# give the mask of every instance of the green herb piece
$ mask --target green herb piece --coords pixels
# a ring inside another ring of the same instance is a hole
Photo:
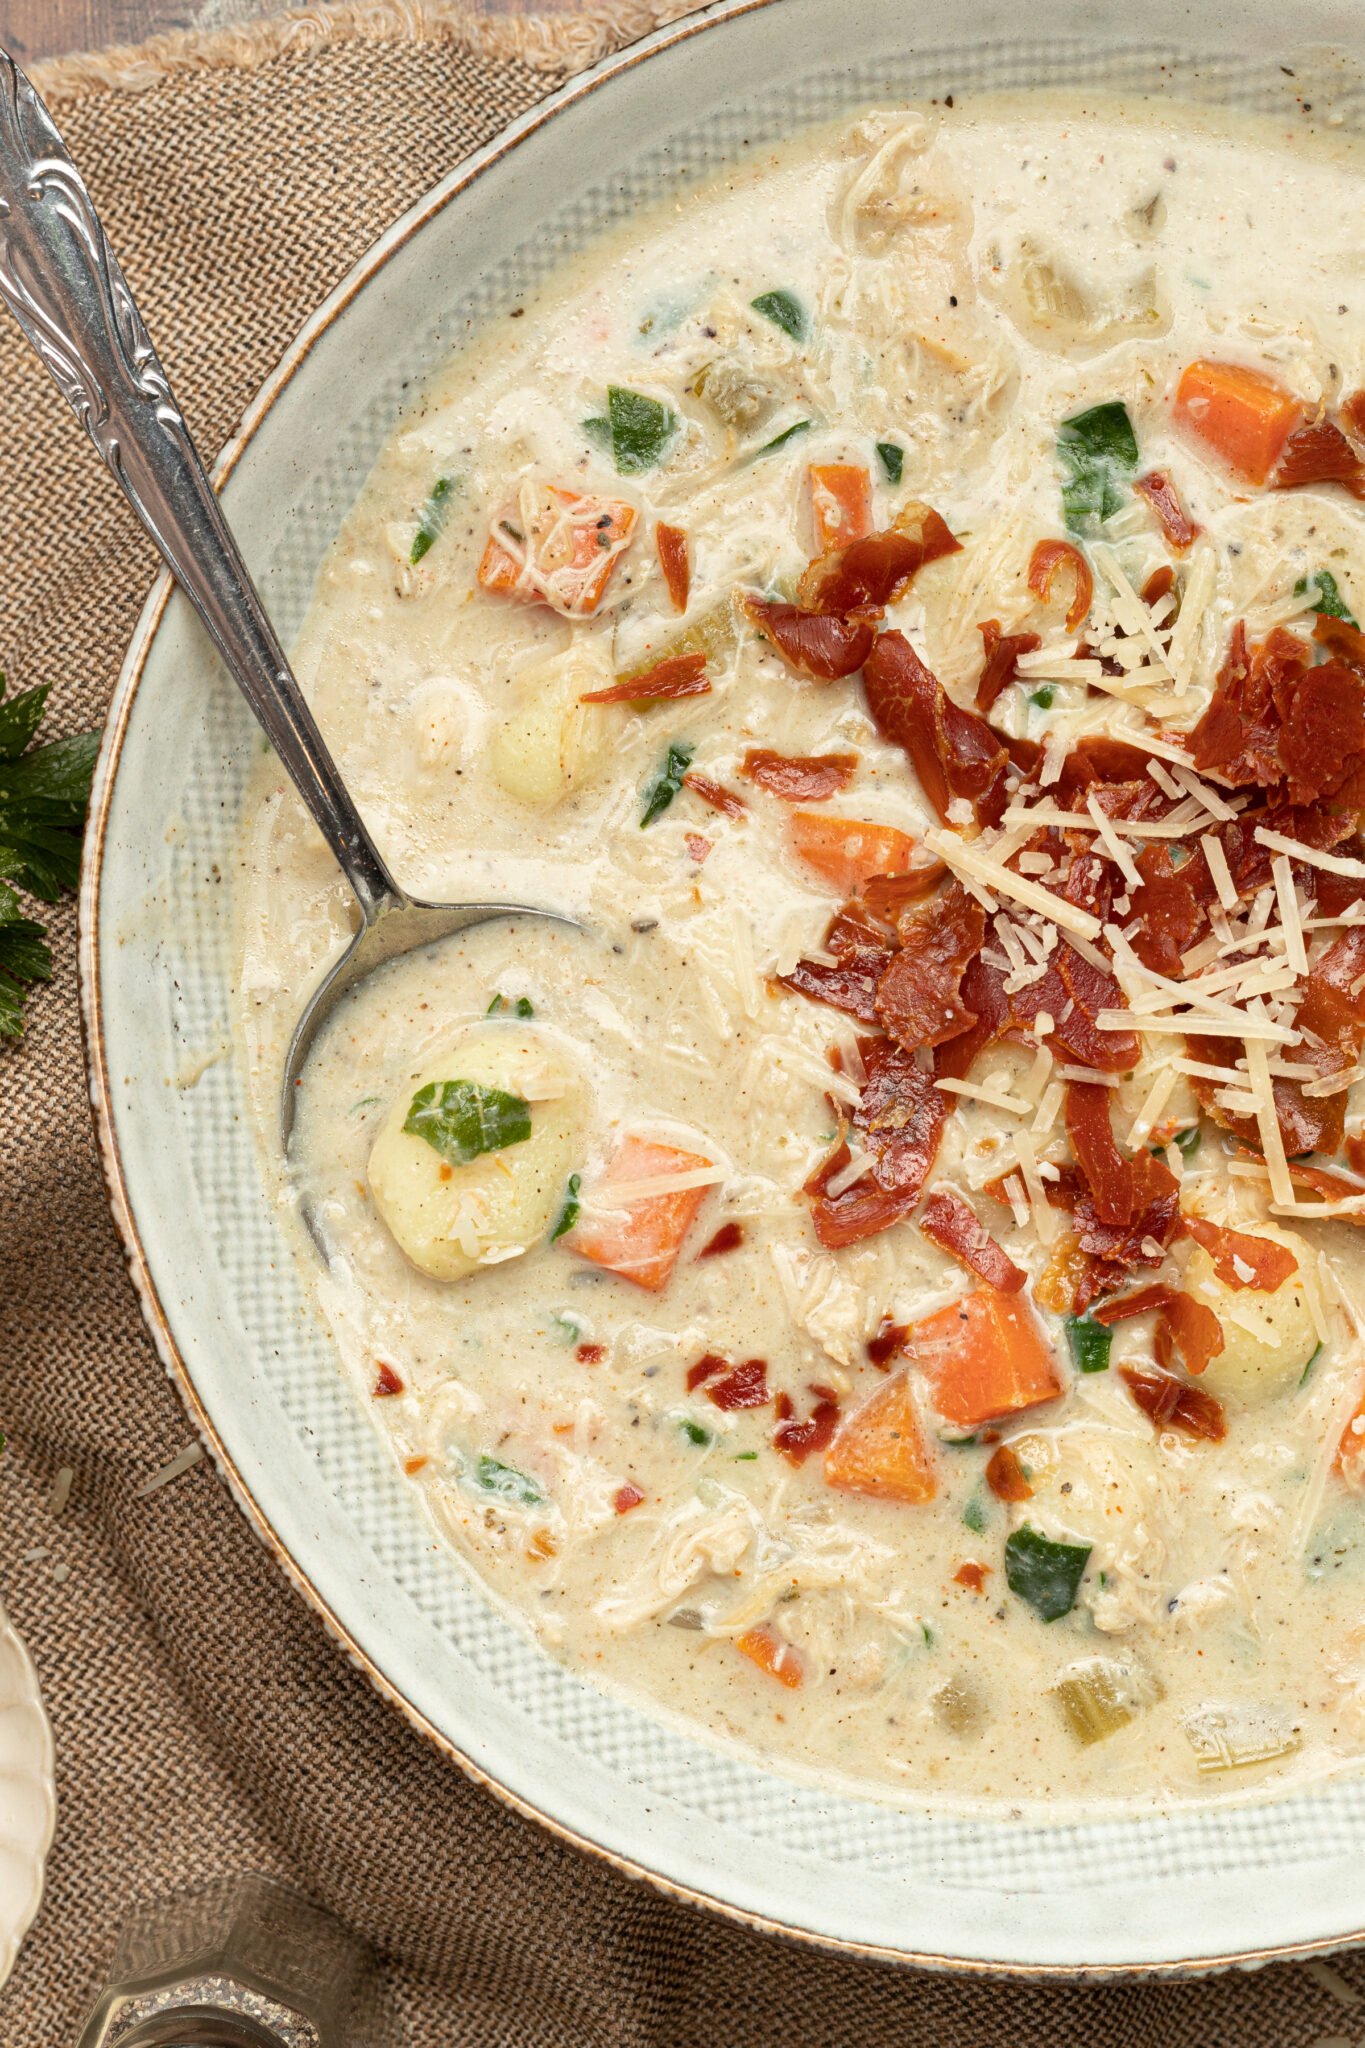
[[[576,1173],[569,1176],[564,1202],[550,1235],[550,1242],[556,1242],[573,1228],[581,1212],[580,1192],[581,1176]]]
[[[680,1417],[679,1426],[683,1434],[692,1445],[701,1448],[709,1447],[713,1440],[711,1433],[702,1425],[689,1417]]]
[[[523,1019],[533,1018],[535,1014],[534,1005],[528,997],[523,996],[516,999],[515,1012],[518,1018]]]
[[[541,1488],[530,1476],[486,1453],[477,1460],[476,1477],[479,1487],[511,1504],[528,1507],[541,1504],[545,1497]]]
[[[489,1004],[485,1014],[490,1017],[497,1014],[503,1009],[504,999],[501,993],[495,993]]]
[[[449,499],[454,486],[454,479],[444,476],[437,480],[424,506],[411,547],[410,562],[415,566],[422,560],[444,529],[449,513]]]
[[[80,837],[99,737],[95,732],[32,747],[47,700],[49,687],[42,685],[5,700],[5,680],[0,674],[0,1037],[17,1037],[22,1033],[24,1007],[31,984],[51,979],[52,959],[43,925],[25,915],[17,891],[22,890],[50,904],[76,885],[79,869]]]
[[[616,470],[622,474],[637,474],[657,466],[677,428],[677,414],[659,401],[621,386],[608,386],[606,418],[591,418],[583,422],[583,430],[594,444],[610,452]]]
[[[968,1448],[976,1445],[977,1437],[974,1433],[965,1436],[955,1437],[945,1436],[938,1439],[945,1448]]]
[[[576,1344],[582,1336],[584,1325],[575,1317],[551,1311],[550,1322],[558,1333],[556,1341],[566,1346]]]
[[[965,1526],[975,1534],[984,1534],[986,1527],[986,1512],[984,1504],[979,1495],[972,1495],[962,1513],[962,1520]]]
[[[1057,435],[1057,455],[1069,477],[1061,490],[1067,529],[1078,534],[1092,532],[1121,509],[1141,457],[1126,406],[1117,400],[1092,408],[1061,423]]]
[[[738,1462],[756,1461],[758,1456],[756,1451],[751,1450],[738,1454],[734,1454],[733,1461]],[[4,1440],[0,1440],[0,1446],[1,1448]]]
[[[928,1647],[933,1647],[936,1639],[932,1628],[927,1623],[921,1622],[921,1631],[924,1643]]]
[[[751,302],[753,309],[780,329],[799,345],[809,338],[810,320],[807,311],[800,299],[788,289],[777,289],[760,295]]]
[[[1078,1370],[1083,1374],[1096,1374],[1109,1369],[1112,1340],[1112,1331],[1090,1317],[1090,1315],[1065,1317],[1065,1322],[1072,1358]]]
[[[1358,627],[1358,622],[1343,599],[1334,576],[1328,570],[1318,570],[1312,577],[1299,579],[1294,586],[1294,595],[1300,596],[1306,595],[1311,585],[1315,587],[1318,594],[1314,609],[1317,614],[1339,618],[1353,627]]]
[[[748,461],[755,461],[778,451],[799,436],[809,431],[814,423],[809,418],[793,424],[751,452]]]
[[[639,826],[644,829],[656,821],[671,804],[682,788],[684,776],[692,758],[694,750],[691,744],[686,742],[675,742],[669,745],[662,769],[646,794],[645,804]]]
[[[414,1095],[403,1130],[424,1140],[453,1165],[463,1165],[487,1153],[501,1150],[529,1139],[532,1133],[531,1110],[526,1100],[505,1091],[462,1080],[429,1083]]]
[[[1174,1141],[1182,1156],[1186,1158],[1192,1157],[1198,1150],[1202,1139],[1202,1127],[1197,1124],[1176,1133]]]
[[[1030,694],[1029,701],[1035,707],[1044,710],[1050,709],[1053,705],[1055,693],[1052,685],[1045,685]]]
[[[1305,1365],[1298,1384],[1300,1388],[1306,1384],[1313,1369],[1324,1348],[1320,1340],[1310,1355]]]
[[[1045,1623],[1054,1621],[1072,1611],[1092,1548],[1051,1541],[1027,1525],[1012,1533],[1005,1545],[1006,1578],[1011,1591],[1032,1606]]]
[[[897,487],[902,481],[904,461],[904,449],[898,444],[886,441],[879,441],[876,445],[876,451],[886,482]]]

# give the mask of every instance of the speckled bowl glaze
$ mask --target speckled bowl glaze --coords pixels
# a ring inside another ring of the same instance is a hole
[[[8,1979],[24,1938],[37,1913],[42,1894],[45,1859],[53,1837],[56,1815],[53,1742],[34,1667],[16,1630],[0,1608],[0,1987]]]
[[[767,1927],[846,1949],[962,1969],[1058,1975],[1200,1970],[1365,1939],[1365,1776],[1266,1803],[1059,1825],[893,1807],[775,1774],[595,1689],[550,1661],[470,1583],[355,1401],[308,1301],[305,1273],[284,1242],[247,1117],[243,1076],[227,1048],[234,952],[230,876],[255,729],[189,612],[162,580],[152,593],[123,669],[95,782],[83,894],[83,973],[93,1091],[112,1199],[153,1335],[223,1473],[270,1550],[384,1696],[449,1757],[566,1838],[684,1897]],[[726,162],[862,105],[988,89],[1074,86],[1293,115],[1296,94],[1349,127],[1365,126],[1365,13],[1315,0],[1244,0],[1234,12],[1153,0],[1139,14],[1113,0],[960,1],[951,18],[917,0],[723,0],[580,77],[447,177],[391,229],[318,312],[265,388],[218,465],[226,503],[284,635],[297,631],[321,557],[399,413],[407,386],[604,228]]]

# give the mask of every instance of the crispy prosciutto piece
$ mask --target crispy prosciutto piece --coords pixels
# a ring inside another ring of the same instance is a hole
[[[993,1453],[985,1468],[986,1483],[995,1497],[1008,1503],[1017,1504],[1032,1498],[1033,1491],[1018,1455],[1008,1444],[1001,1444]]]
[[[883,1037],[859,1040],[866,1076],[851,1122],[870,1161],[869,1171],[836,1195],[828,1189],[850,1163],[848,1142],[842,1140],[806,1184],[817,1236],[825,1249],[839,1249],[890,1227],[914,1209],[936,1156],[948,1114],[948,1101],[912,1057]]]
[[[1221,1325],[1213,1311],[1184,1292],[1165,1285],[1153,1285],[1106,1302],[1090,1311],[1093,1320],[1107,1327],[1151,1311],[1158,1317],[1156,1346],[1158,1361],[1163,1367],[1171,1364],[1173,1344],[1178,1350],[1190,1375],[1202,1374],[1211,1358],[1220,1354],[1225,1346]]]
[[[1316,1152],[1333,1153],[1340,1149],[1344,1127],[1346,1095],[1307,1097],[1299,1080],[1273,1077],[1271,1089],[1286,1156]],[[1209,1116],[1260,1154],[1261,1140],[1256,1119],[1230,1111],[1216,1100],[1220,1084],[1202,1078],[1193,1078],[1190,1084]],[[1232,1068],[1245,1053],[1241,1039],[1210,1037],[1186,1040],[1190,1057],[1201,1062]],[[1309,1058],[1312,1047],[1296,1048]]]
[[[931,861],[899,873],[890,873],[869,877],[861,889],[859,898],[873,916],[897,925],[905,911],[931,894],[948,873],[945,863]]]
[[[1325,416],[1315,420],[1305,420],[1290,432],[1268,481],[1271,489],[1284,489],[1327,482],[1339,483],[1357,497],[1365,495],[1365,468],[1355,448],[1335,422]]]
[[[743,596],[743,608],[756,628],[776,649],[791,667],[819,681],[831,681],[850,676],[863,666],[872,648],[875,636],[873,625],[861,620],[829,615],[780,602],[769,602],[752,593]]]
[[[687,1372],[686,1383],[689,1393],[703,1386],[708,1398],[721,1410],[728,1412],[767,1406],[770,1398],[766,1380],[766,1359],[750,1358],[735,1366],[718,1353],[707,1353]]]
[[[1002,741],[985,720],[957,705],[921,660],[903,634],[888,631],[879,637],[864,667],[864,684],[870,713],[881,736],[907,753],[928,799],[940,818],[946,820],[950,802],[963,797],[972,803],[979,824],[997,823],[1005,805],[1005,772],[1010,758]]]
[[[1288,1247],[1270,1239],[1234,1230],[1195,1215],[1184,1217],[1185,1232],[1211,1257],[1219,1280],[1232,1289],[1253,1288],[1259,1291],[1274,1292],[1298,1270],[1298,1261]]]
[[[1202,530],[1189,519],[1169,478],[1164,472],[1155,470],[1135,479],[1133,487],[1150,505],[1158,520],[1168,543],[1177,553],[1184,554]]]
[[[743,775],[775,796],[789,802],[819,802],[846,789],[856,772],[860,756],[853,752],[832,753],[814,756],[794,757],[763,749],[748,749],[743,762]]]
[[[1044,1012],[1055,1020],[1045,1042],[1054,1054],[1100,1072],[1124,1072],[1136,1064],[1140,1049],[1136,1032],[1101,1030],[1095,1020],[1102,1009],[1123,1009],[1123,992],[1113,975],[1086,961],[1064,941],[1059,943],[1045,974],[1037,981],[1006,995],[1004,970],[978,957],[968,964],[961,983],[961,1002],[977,1019],[966,1033],[938,1047],[935,1069],[949,1078],[964,1079],[979,1054],[1002,1039],[1032,1040],[1035,1019]]]
[[[1086,735],[1079,739],[1065,759],[1057,786],[1058,795],[1069,801],[1076,793],[1097,785],[1124,784],[1146,787],[1154,797],[1160,794],[1147,777],[1148,753],[1129,742],[1102,735]]]
[[[877,987],[876,1012],[885,1030],[908,1052],[959,1036],[977,1021],[973,1012],[964,1006],[959,996],[965,968],[980,950],[985,934],[985,912],[979,903],[954,881],[923,910],[905,919],[900,926],[900,949],[891,958]]]
[[[833,962],[801,960],[789,974],[777,977],[781,986],[811,999],[825,1003],[873,1026],[879,1022],[876,1000],[881,979],[893,957],[894,946],[886,932],[855,905],[847,905],[836,915],[826,934],[823,949],[835,956]]]
[[[690,591],[691,571],[687,534],[681,529],[660,521],[655,530],[656,549],[660,566],[673,608],[678,614],[686,611]]]
[[[966,1200],[952,1188],[936,1188],[927,1199],[917,1221],[920,1232],[988,1284],[1006,1293],[1017,1292],[1025,1283],[1027,1275],[1019,1269],[986,1230]]]
[[[1087,559],[1072,543],[1059,539],[1044,539],[1036,544],[1031,555],[1027,579],[1029,589],[1046,604],[1050,600],[1053,584],[1059,572],[1066,571],[1071,579],[1072,595],[1065,619],[1066,630],[1073,633],[1087,617],[1093,597],[1093,576]]]
[[[1143,1149],[1131,1158],[1121,1153],[1112,1131],[1108,1089],[1070,1081],[1067,1085],[1066,1119],[1080,1182],[1074,1214],[1079,1247],[1091,1256],[1118,1267],[1159,1265],[1179,1223],[1179,1185],[1167,1167]]]
[[[683,776],[683,785],[711,808],[727,817],[743,817],[747,807],[744,797],[707,777],[692,770]]]
[[[1234,626],[1226,657],[1220,669],[1210,703],[1191,734],[1189,744],[1196,769],[1215,771],[1235,786],[1272,786],[1282,778],[1278,750],[1279,720],[1265,666],[1254,666],[1243,621]],[[1302,644],[1286,633],[1282,637],[1298,648]]]
[[[1169,1428],[1210,1441],[1221,1441],[1226,1433],[1225,1413],[1220,1403],[1202,1390],[1191,1387],[1167,1372],[1124,1367],[1120,1373],[1137,1404],[1158,1429]]]
[[[663,658],[649,669],[603,689],[583,694],[579,701],[592,704],[678,699],[711,692],[712,686],[706,674],[707,658],[703,652]]]
[[[1313,805],[1331,797],[1357,805],[1365,801],[1365,657],[1358,634],[1339,620],[1320,621],[1315,635],[1335,657],[1313,667],[1306,642],[1282,627],[1252,649],[1243,622],[1237,623],[1209,705],[1190,737],[1195,765],[1238,787],[1278,788],[1291,805]]]
[[[798,1466],[812,1453],[825,1451],[834,1438],[840,1416],[840,1407],[837,1395],[829,1387],[813,1384],[808,1391],[815,1396],[815,1404],[806,1417],[796,1421],[794,1405],[789,1395],[779,1391],[773,1400],[777,1419],[773,1432],[774,1447]]]
[[[983,621],[979,627],[983,640],[984,664],[977,686],[974,700],[978,711],[989,712],[1005,688],[1017,680],[1017,663],[1020,656],[1036,650],[1041,644],[1041,638],[1035,633],[1003,634],[999,620]]]
[[[1290,1160],[1289,1165],[1290,1178],[1298,1185],[1319,1194],[1326,1201],[1337,1202],[1349,1199],[1359,1200],[1365,1193],[1365,1183],[1348,1175],[1302,1161]],[[1365,1227],[1365,1210],[1347,1214],[1338,1219],[1358,1227]]]
[[[1139,921],[1130,941],[1139,959],[1154,971],[1175,979],[1182,977],[1182,955],[1196,944],[1207,928],[1209,903],[1216,895],[1202,850],[1175,867],[1170,847],[1159,842],[1149,845],[1137,858],[1136,865],[1143,882],[1131,895],[1131,915]]]
[[[891,529],[872,533],[812,562],[798,586],[798,601],[805,610],[817,613],[876,617],[907,590],[920,569],[929,562],[960,551],[960,545],[938,513],[920,502],[912,502],[901,511]]]

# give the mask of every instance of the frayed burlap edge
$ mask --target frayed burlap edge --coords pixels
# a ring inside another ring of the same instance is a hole
[[[258,22],[210,31],[171,31],[142,43],[49,60],[33,67],[34,82],[47,99],[68,101],[97,91],[146,91],[174,72],[224,68],[252,69],[282,56],[303,55],[332,40],[373,42],[436,40],[464,48],[495,61],[518,62],[551,78],[567,78],[631,41],[697,8],[701,0],[624,0],[565,15],[481,16],[447,0],[339,0],[339,4],[306,6]]]

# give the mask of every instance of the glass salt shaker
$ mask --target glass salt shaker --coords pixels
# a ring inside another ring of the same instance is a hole
[[[124,1923],[103,1990],[78,2039],[76,2048],[402,2048],[398,2026],[367,1949],[329,1915],[274,1880],[247,1875],[223,1880],[132,1912]]]

